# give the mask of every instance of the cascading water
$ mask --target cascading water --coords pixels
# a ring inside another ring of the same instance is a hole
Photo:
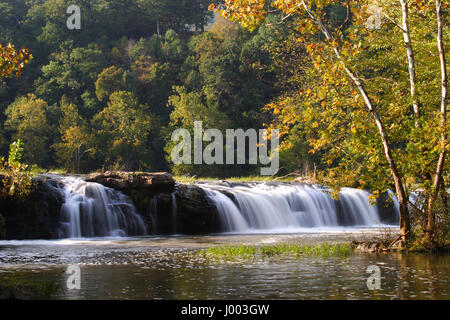
[[[222,223],[225,228],[225,230],[230,231],[244,232],[250,228],[237,207],[230,198],[218,191],[214,190],[205,190],[208,197],[210,197],[216,205],[218,211],[221,216]]]
[[[214,183],[200,183],[196,186],[203,189],[207,197],[215,204],[221,222],[214,230],[239,233],[266,232],[277,233],[302,231],[306,229],[329,228],[353,226],[358,227],[382,227],[377,207],[369,204],[369,192],[347,188],[341,190],[339,200],[334,200],[324,188],[318,186],[283,183],[242,183],[238,184]],[[169,195],[169,206],[159,202],[159,197],[154,194],[149,202],[145,220],[137,212],[130,198],[119,191],[105,187],[100,184],[88,182],[76,177],[66,177],[52,176],[61,184],[60,191],[64,198],[64,202],[61,208],[59,238],[138,236],[172,233],[184,233],[183,215],[183,204],[177,205],[178,198],[177,191]],[[147,222],[150,226],[147,231]]]
[[[63,178],[61,193],[63,194],[65,201],[61,209],[61,221],[60,238],[96,237],[138,236],[147,234],[146,226],[141,216],[137,214],[131,199],[122,193],[116,190],[108,188],[96,183],[86,182],[81,179],[72,177]]]
[[[237,232],[242,233],[256,231],[282,231],[295,230],[301,228],[322,228],[348,226],[372,227],[381,226],[377,207],[370,205],[369,200],[370,193],[362,190],[346,188],[341,190],[339,200],[335,200],[323,189],[316,186],[287,184],[273,185],[258,183],[231,187],[215,184],[201,184],[207,195],[216,205],[223,225],[226,232]]]

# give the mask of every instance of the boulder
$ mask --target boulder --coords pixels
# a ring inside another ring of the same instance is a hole
[[[58,186],[56,181],[49,181],[37,178],[34,182],[32,191],[26,196],[22,198],[17,198],[13,197],[7,198],[0,198],[0,214],[4,219],[3,223],[4,239],[10,240],[37,239],[54,239],[59,237],[58,231],[60,220],[60,211],[63,201],[61,193],[58,190]],[[0,221],[0,238],[2,238],[1,229],[2,229]]]
[[[147,191],[154,194],[161,193],[170,193],[174,191],[175,185],[175,181],[170,173],[161,172],[157,173],[135,172],[108,171],[104,173],[94,173],[87,176],[86,181],[99,183],[107,187],[116,189],[128,194],[129,194],[134,190],[138,190]]]
[[[143,192],[132,192],[131,196],[135,205],[142,216],[151,234],[163,235],[168,234],[204,234],[223,231],[218,216],[217,208],[207,196],[203,189],[194,185],[177,185],[174,193],[161,193],[155,194],[147,193],[146,197]]]
[[[221,232],[221,225],[216,205],[208,198],[205,191],[200,187],[193,185],[178,185],[176,194],[177,208],[177,212],[179,219],[179,228],[183,233],[190,234],[195,234]]]

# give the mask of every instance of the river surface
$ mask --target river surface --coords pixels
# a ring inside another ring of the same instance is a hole
[[[281,257],[233,261],[210,261],[195,253],[203,248],[220,245],[241,244],[255,245],[284,243],[288,242],[307,244],[326,242],[347,242],[351,239],[382,235],[386,230],[362,229],[316,230],[312,232],[291,234],[264,234],[238,235],[228,234],[192,237],[176,236],[168,237],[73,239],[52,241],[37,240],[29,241],[0,241],[0,297],[8,297],[5,292],[14,292],[15,298],[98,299],[450,299],[450,255],[402,254],[396,253],[374,254],[353,254],[347,257]],[[367,284],[368,277],[367,268],[376,265],[381,271],[380,290],[369,290]],[[67,281],[71,275],[65,272],[70,265],[78,265],[80,272],[80,289],[68,290]]]

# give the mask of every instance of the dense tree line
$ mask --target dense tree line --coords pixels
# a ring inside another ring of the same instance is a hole
[[[79,1],[82,15],[82,30],[69,30],[66,26],[67,8],[71,2],[64,0],[39,1],[9,0],[0,4],[1,23],[0,42],[28,47],[35,57],[20,79],[6,79],[0,86],[0,118],[3,124],[0,133],[0,151],[7,154],[9,143],[21,138],[24,144],[24,160],[45,169],[62,168],[71,172],[86,172],[102,169],[145,170],[170,170],[176,174],[222,177],[257,174],[260,170],[254,165],[235,166],[231,165],[173,165],[169,156],[174,143],[170,141],[171,132],[180,127],[192,130],[194,120],[202,120],[205,128],[259,129],[272,122],[273,116],[261,109],[295,84],[290,69],[283,65],[286,57],[279,50],[293,35],[289,26],[276,24],[279,15],[273,14],[274,24],[264,26],[251,32],[218,16],[212,26],[213,14],[207,9],[210,1],[154,0],[111,0]],[[299,131],[294,148],[282,151],[280,174],[313,167],[313,162],[320,166],[320,156],[309,154],[304,136]],[[302,46],[289,53],[291,59],[303,62],[306,53]],[[346,13],[339,8],[329,11],[342,20]]]
[[[0,133],[0,150],[6,155],[10,141],[22,139],[24,146],[24,160],[45,169],[62,168],[72,172],[85,172],[102,169],[145,170],[171,170],[176,173],[219,176],[250,174],[255,171],[254,166],[227,166],[227,168],[194,166],[173,166],[168,158],[171,146],[170,134],[177,126],[192,129],[193,119],[202,120],[207,128],[262,128],[265,121],[260,109],[278,93],[275,83],[277,77],[267,44],[280,35],[275,33],[275,28],[267,28],[251,33],[224,19],[218,19],[207,33],[205,29],[214,16],[208,10],[209,1],[155,0],[110,0],[78,1],[82,15],[82,30],[69,30],[66,26],[67,8],[72,2],[64,0],[7,0],[0,3],[0,43],[13,43],[19,47],[28,47],[35,57],[20,79],[12,78],[4,80],[0,85],[0,102],[2,126]]]

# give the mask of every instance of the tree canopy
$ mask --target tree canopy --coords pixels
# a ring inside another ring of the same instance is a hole
[[[285,65],[292,74],[299,74],[288,87],[294,84],[295,91],[288,90],[266,107],[276,117],[268,124],[272,128],[281,128],[282,134],[288,137],[283,146],[288,149],[293,147],[292,128],[300,128],[306,136],[311,153],[322,151],[326,172],[325,180],[329,185],[344,186],[353,185],[381,192],[391,189],[395,190],[400,204],[402,236],[405,241],[410,231],[410,208],[421,214],[426,211],[424,221],[418,227],[423,229],[429,241],[435,232],[436,210],[441,205],[443,216],[448,212],[445,180],[449,175],[444,170],[449,148],[446,116],[447,68],[443,43],[448,40],[448,30],[444,13],[447,8],[441,1],[379,1],[378,8],[380,24],[373,28],[367,22],[374,13],[372,1],[348,2],[345,20],[331,14],[331,10],[342,4],[338,1],[326,0],[307,1],[303,0],[274,1],[256,0],[241,1],[226,0],[218,4],[211,4],[210,9],[229,19],[240,23],[249,30],[255,30],[266,20],[270,12],[277,11],[284,14],[280,21],[291,19],[294,41],[300,42],[308,54],[302,58],[303,65],[290,63]],[[292,40],[282,42],[281,57],[299,59],[291,54]],[[423,190],[421,202],[411,203],[407,192],[418,188]],[[439,189],[443,197],[438,200]]]

